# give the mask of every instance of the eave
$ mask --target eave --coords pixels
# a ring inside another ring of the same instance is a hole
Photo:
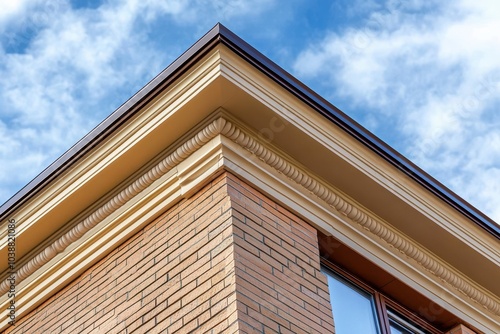
[[[167,86],[177,78],[208,51],[219,43],[225,45],[298,98],[338,126],[431,192],[465,216],[500,240],[500,226],[470,204],[363,127],[339,109],[313,91],[229,30],[221,24],[218,24],[163,71],[72,147],[0,207],[0,221],[5,220],[8,215],[66,169],[118,127],[161,91],[163,87]]]
[[[171,205],[188,196],[216,173],[226,169],[243,178],[308,221],[324,233],[333,235],[350,247],[431,299],[438,298],[441,304],[474,322],[474,316],[490,329],[497,316],[499,288],[494,275],[488,276],[484,272],[498,271],[500,255],[498,228],[488,228],[471,214],[465,214],[468,205],[456,203],[439,191],[437,183],[334,107],[322,99],[219,24],[151,82],[2,207],[2,219],[15,218],[19,223],[19,266],[38,261],[40,252],[58,242],[67,243],[62,251],[35,268],[19,286],[21,311],[26,312],[140,229]],[[221,129],[204,144],[187,152],[183,160],[94,225],[77,239],[65,237],[69,231],[111,201],[114,196],[133,184],[159,162],[179,150],[212,121],[221,117],[231,123],[243,136],[240,141]],[[272,157],[280,157],[304,176],[298,179],[251,150],[243,141],[250,138],[261,144]],[[460,288],[439,285],[443,277],[455,277],[477,291],[485,305],[460,294]],[[429,269],[408,258],[408,252],[422,256],[442,269],[446,276],[430,274]],[[374,222],[374,231],[348,214],[355,211]],[[320,196],[329,192],[342,199],[342,207],[337,207]],[[380,231],[393,231],[397,243],[391,244]],[[409,248],[398,248],[399,240],[406,242]],[[6,256],[6,245],[3,241],[0,256]]]

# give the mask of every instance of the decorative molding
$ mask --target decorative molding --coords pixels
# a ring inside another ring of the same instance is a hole
[[[260,143],[237,126],[224,118],[218,118],[204,128],[143,175],[53,243],[27,263],[17,272],[16,277],[18,282],[22,281],[67,248],[70,244],[74,242],[150,185],[187,158],[193,153],[218,135],[223,135],[241,147],[255,155],[260,160],[302,187],[350,220],[372,234],[383,240],[389,245],[417,263],[424,269],[442,281],[481,305],[495,315],[500,316],[500,304],[495,300],[458,275],[435,259],[419,246],[387,227],[385,223],[373,217],[338,194],[318,180],[309,175]],[[5,281],[0,284],[0,293],[5,294],[9,289],[9,283]]]
[[[318,181],[265,147],[254,139],[243,132],[231,123],[227,123],[222,134],[254,154],[261,160],[296,183],[300,185],[353,222],[385,241],[389,245],[416,262],[427,271],[481,305],[497,316],[500,316],[500,304],[434,259],[412,242],[386,227],[384,223],[372,217],[359,208],[350,203],[327,187]]]
[[[110,215],[150,185],[168,172],[217,135],[220,134],[220,130],[225,123],[225,119],[219,118],[207,126],[196,135],[185,143],[123,190],[54,242],[20,268],[16,273],[16,283],[21,282],[66,249],[71,244],[77,240]],[[6,280],[0,284],[0,293],[3,294],[9,291],[10,283]]]

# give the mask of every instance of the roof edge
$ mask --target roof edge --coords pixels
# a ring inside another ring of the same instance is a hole
[[[193,45],[130,98],[126,101],[82,138],[59,157],[26,185],[0,206],[0,222],[5,220],[18,208],[39,192],[49,183],[60,175],[109,135],[117,128],[131,117],[144,105],[156,96],[162,89],[181,75],[189,68],[191,64],[201,57],[218,43],[221,25],[218,23]]]
[[[339,109],[306,86],[286,71],[218,22],[215,26],[165,69],[73,146],[0,207],[0,221],[4,220],[20,206],[39,192],[46,185],[66,170],[133,115],[144,105],[152,99],[165,87],[189,69],[194,62],[202,57],[217,44],[222,43],[240,56],[288,91],[348,133],[418,183],[496,238],[500,240],[500,227],[490,218],[438,181],[344,113]]]
[[[500,240],[500,226],[487,216],[401,154],[332,104],[323,98],[239,37],[224,26],[220,25],[221,41],[223,43],[262,71],[269,77],[309,106],[321,113],[325,117],[343,129],[373,151],[431,192],[495,237]]]

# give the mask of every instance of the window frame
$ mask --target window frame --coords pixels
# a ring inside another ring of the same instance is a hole
[[[329,272],[340,277],[360,289],[372,295],[376,315],[378,319],[379,329],[381,334],[391,334],[389,320],[390,316],[389,314],[390,310],[405,320],[412,323],[423,330],[431,334],[444,334],[444,333],[425,320],[419,317],[394,300],[385,295],[357,277],[348,272],[344,269],[322,257],[321,260],[321,265],[324,273],[328,273]]]
[[[391,323],[391,319],[393,324],[395,323],[396,325],[400,327],[409,328],[413,331],[418,331],[418,333],[416,334],[425,334],[422,329],[419,328],[407,319],[393,311],[388,309],[389,326],[392,327]]]

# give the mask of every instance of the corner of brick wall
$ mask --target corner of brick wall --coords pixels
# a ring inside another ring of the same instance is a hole
[[[223,173],[190,198],[176,205],[113,251],[71,283],[8,329],[8,333],[177,333],[334,333],[326,278],[320,270],[317,234],[316,230],[230,173]]]
[[[236,263],[236,296],[241,328],[248,332],[263,333],[334,333],[334,328],[326,277],[320,270],[317,231],[302,220],[232,175],[228,175],[228,189],[232,205],[234,221],[234,251]]]

